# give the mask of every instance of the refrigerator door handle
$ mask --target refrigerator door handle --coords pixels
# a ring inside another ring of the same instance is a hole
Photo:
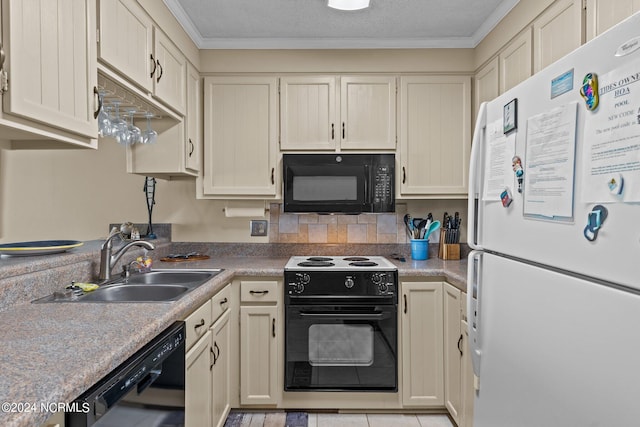
[[[469,266],[467,274],[467,315],[468,323],[469,345],[473,369],[475,376],[480,377],[481,348],[480,343],[481,287],[481,274],[482,252],[473,250],[469,255]]]
[[[483,249],[478,241],[478,212],[477,205],[481,197],[479,183],[480,162],[482,158],[482,152],[484,144],[483,131],[486,126],[487,102],[483,102],[480,106],[475,126],[472,143],[469,170],[468,220],[467,231],[467,242],[472,249]]]

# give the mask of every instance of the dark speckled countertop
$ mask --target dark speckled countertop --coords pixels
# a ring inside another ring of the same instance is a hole
[[[0,259],[0,360],[0,402],[58,403],[71,401],[124,361],[150,340],[177,320],[183,319],[237,276],[281,276],[289,256],[283,248],[262,245],[215,247],[211,245],[159,242],[153,254],[155,268],[224,268],[223,272],[174,303],[129,303],[107,304],[74,303],[62,304],[30,304],[31,300],[52,293],[58,283],[66,283],[70,280],[86,280],[94,274],[99,255],[97,243],[88,242],[82,247],[63,254],[38,257]],[[398,268],[400,277],[441,277],[462,290],[466,290],[466,261],[445,261],[435,258],[424,261],[412,261],[407,255],[406,262],[391,260]],[[49,414],[37,412],[8,412],[0,411],[0,426],[36,426],[45,421]],[[159,263],[159,258],[173,252],[182,252],[196,250],[212,255],[209,260],[183,263]],[[378,254],[387,255],[399,248],[359,245],[358,249],[348,248],[350,255]],[[291,246],[295,254],[305,254],[305,248]],[[332,252],[331,247],[324,252]]]

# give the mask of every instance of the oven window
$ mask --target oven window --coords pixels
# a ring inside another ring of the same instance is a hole
[[[314,324],[309,327],[308,347],[309,351],[309,365],[314,366],[372,366],[374,359],[374,330],[372,326],[367,324]]]
[[[305,202],[312,201],[344,200],[357,201],[358,199],[357,176],[311,176],[297,175],[293,177],[293,200]]]

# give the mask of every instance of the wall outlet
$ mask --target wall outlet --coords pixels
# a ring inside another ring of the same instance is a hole
[[[251,236],[267,236],[268,221],[266,220],[251,220],[250,223],[251,232]]]

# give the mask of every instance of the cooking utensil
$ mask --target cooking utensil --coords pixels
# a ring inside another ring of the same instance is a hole
[[[427,228],[425,232],[424,239],[428,240],[430,235],[430,234],[439,229],[441,225],[440,221],[436,220],[437,221],[433,221]]]
[[[407,232],[409,238],[413,238],[413,224],[411,216],[409,214],[405,214],[403,218]]]

